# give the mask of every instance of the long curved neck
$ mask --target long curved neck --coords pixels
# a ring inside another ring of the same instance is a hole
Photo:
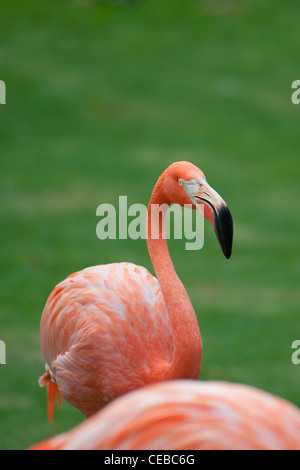
[[[153,191],[148,207],[147,218],[147,244],[151,260],[157,277],[159,282],[173,331],[174,351],[170,374],[170,378],[198,378],[200,371],[202,352],[202,342],[199,327],[195,313],[187,293],[174,268],[169,252],[166,239],[164,235],[165,231],[165,219],[169,204],[162,190],[162,186],[159,180]],[[154,213],[157,214],[157,205],[164,204],[162,212],[162,217],[154,217]]]

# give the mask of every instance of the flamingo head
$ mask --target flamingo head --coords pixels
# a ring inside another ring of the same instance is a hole
[[[190,204],[195,210],[199,205],[204,205],[204,217],[209,220],[213,227],[225,257],[228,259],[231,255],[233,235],[233,223],[231,214],[227,205],[218,193],[209,185],[203,172],[196,166],[188,162],[178,162],[169,166],[165,172],[164,183],[164,191],[169,203],[176,203],[182,206]]]

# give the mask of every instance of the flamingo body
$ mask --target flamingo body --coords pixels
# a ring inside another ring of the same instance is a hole
[[[290,403],[273,395],[249,386],[222,382],[205,382],[185,380],[176,380],[149,386],[122,396],[73,430],[37,445],[32,449],[117,450],[269,450],[300,450],[300,410]]]
[[[158,281],[145,268],[129,263],[117,263],[87,268],[68,277],[53,290],[46,304],[41,321],[41,339],[42,349],[47,361],[47,368],[63,397],[74,406],[81,410],[87,417],[99,409],[106,403],[126,392],[160,379],[167,379],[173,353],[173,337],[168,315]]]

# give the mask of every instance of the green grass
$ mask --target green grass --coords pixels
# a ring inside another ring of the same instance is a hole
[[[202,378],[249,383],[288,399],[300,406],[299,388],[300,368],[291,363],[291,342],[299,337],[299,241],[300,223],[297,210],[299,193],[299,130],[300,108],[291,104],[291,82],[299,77],[299,36],[298,5],[292,1],[152,0],[120,4],[33,0],[21,1],[1,0],[0,78],[7,85],[7,106],[0,106],[0,265],[0,337],[7,345],[7,365],[0,366],[0,449],[21,449],[54,434],[67,430],[82,420],[81,414],[66,403],[56,414],[53,425],[47,424],[45,390],[39,389],[37,380],[45,368],[39,342],[39,320],[51,288],[72,272],[90,265],[128,260],[152,270],[144,240],[99,241],[96,237],[96,207],[103,202],[116,203],[119,195],[128,194],[130,202],[147,203],[156,179],[170,162],[188,159],[203,169],[209,182],[227,201],[234,218],[235,236],[232,258],[228,262],[223,256],[211,227],[205,226],[205,248],[199,252],[184,251],[184,241],[170,241],[170,249],[177,271],[188,291],[198,316],[204,343]]]

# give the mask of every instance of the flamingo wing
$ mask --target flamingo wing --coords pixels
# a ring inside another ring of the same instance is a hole
[[[88,417],[108,402],[128,391],[138,388],[148,383],[166,378],[166,374],[173,355],[173,338],[168,315],[157,279],[144,268],[130,263],[119,263],[91,267],[71,275],[54,289],[47,302],[41,320],[41,340],[42,350],[47,362],[48,375],[64,398]],[[43,386],[47,380],[42,378],[40,382]]]

